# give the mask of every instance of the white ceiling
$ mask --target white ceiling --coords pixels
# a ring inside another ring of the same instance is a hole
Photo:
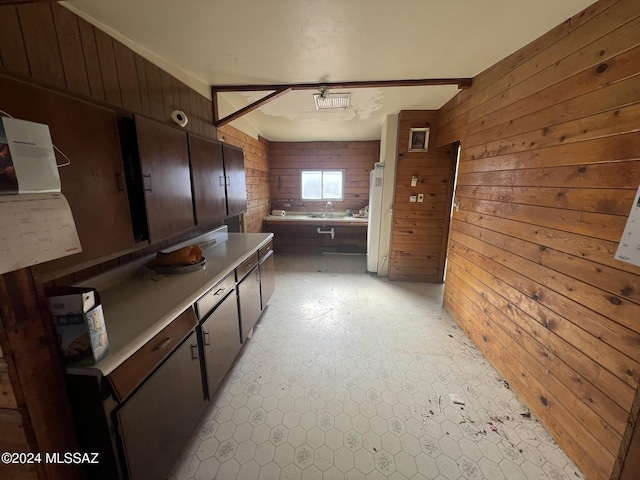
[[[209,85],[317,83],[326,82],[472,77],[593,3],[594,0],[186,0],[71,0],[62,4],[111,34],[197,90],[210,97]],[[277,141],[348,140],[379,139],[384,117],[404,109],[438,109],[458,92],[456,85],[394,88],[351,89],[351,107],[345,111],[316,111],[311,91],[292,91],[231,124],[248,133]],[[256,93],[221,93],[221,117],[243,107],[261,95]]]

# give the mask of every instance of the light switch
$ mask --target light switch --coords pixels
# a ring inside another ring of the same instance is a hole
[[[411,187],[413,187],[417,186],[418,177],[416,176],[412,176],[411,183]]]
[[[417,199],[418,202],[424,202],[424,194],[418,194]]]
[[[415,195],[411,195],[410,198],[410,203],[415,203],[417,200],[417,196]]]

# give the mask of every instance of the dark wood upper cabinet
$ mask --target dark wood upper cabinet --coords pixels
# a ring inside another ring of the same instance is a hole
[[[139,116],[134,116],[141,175],[141,186],[143,190],[149,239],[152,244],[181,233],[193,227],[194,223],[187,136],[185,132],[154,120]]]
[[[49,125],[53,143],[70,159],[71,165],[59,168],[62,190],[71,207],[83,252],[43,264],[38,268],[42,271],[52,271],[74,265],[79,265],[135,246],[127,192],[124,179],[124,168],[119,140],[117,118],[115,112],[38,86],[0,75],[0,109],[14,117]],[[58,163],[65,161],[56,151]]]
[[[223,148],[224,166],[227,184],[226,188],[227,198],[227,212],[228,216],[232,216],[237,215],[247,210],[247,198],[246,179],[244,167],[244,157],[242,149],[228,144],[223,144]]]
[[[223,154],[223,148],[220,142],[189,134],[189,149],[195,218],[198,225],[227,216]]]

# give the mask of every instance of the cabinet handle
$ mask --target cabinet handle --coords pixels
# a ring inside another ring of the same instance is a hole
[[[154,348],[153,351],[159,351],[165,349],[172,341],[173,340],[172,337],[168,337],[161,343]]]
[[[151,174],[146,174],[144,175],[143,176],[143,187],[144,191],[154,192],[153,191],[152,187]]]
[[[256,272],[256,282],[258,282],[258,284],[261,280],[261,273],[259,268]]]
[[[225,291],[227,289],[223,288],[219,288],[214,294],[214,296],[218,296],[222,295]]]
[[[120,172],[116,172],[117,185],[118,191],[124,191],[125,189],[124,175]]]
[[[211,345],[210,343],[209,336],[209,332],[207,332],[203,331],[203,338],[204,344],[205,346],[209,346]]]
[[[198,358],[197,345],[190,345],[191,349],[192,360],[197,360]]]
[[[221,187],[226,185],[226,177],[222,176],[219,176],[219,182]]]
[[[230,186],[230,178],[231,177],[227,176],[225,178],[225,186]]]

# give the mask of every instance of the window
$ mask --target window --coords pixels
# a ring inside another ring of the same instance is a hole
[[[301,185],[302,199],[307,200],[343,200],[344,180],[342,170],[333,170],[321,171],[302,171],[301,178]]]

